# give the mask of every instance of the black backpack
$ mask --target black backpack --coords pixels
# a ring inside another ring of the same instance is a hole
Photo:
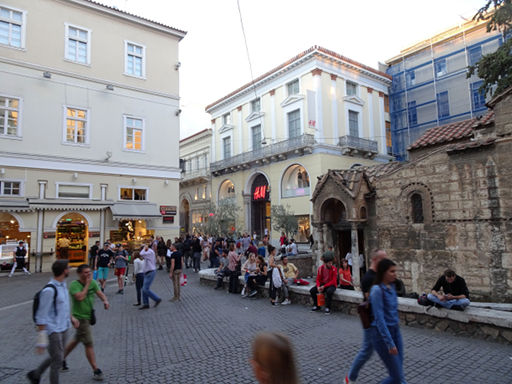
[[[417,301],[419,305],[424,306],[430,306],[435,304],[433,302],[429,300],[426,293],[423,293],[422,295],[418,297]]]
[[[35,294],[33,300],[32,315],[34,323],[36,323],[36,315],[39,307],[40,301],[40,295],[43,290],[48,287],[49,287],[53,288],[54,292],[53,304],[55,313],[57,313],[56,307],[57,289],[55,285],[51,284],[47,284],[39,291]]]

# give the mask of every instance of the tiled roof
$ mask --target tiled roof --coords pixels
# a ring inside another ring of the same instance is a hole
[[[486,125],[494,121],[494,112],[490,110],[487,114],[480,118],[474,118],[444,125],[428,129],[421,137],[408,148],[408,150],[416,149],[448,143],[470,137],[473,133],[473,129],[481,125]]]
[[[205,110],[207,111],[214,106],[235,95],[249,87],[253,86],[262,80],[281,70],[286,67],[311,53],[318,52],[332,57],[373,73],[391,80],[393,78],[386,73],[365,65],[349,58],[336,53],[336,52],[329,50],[320,46],[315,45],[276,67],[237,89],[216,101],[206,106]]]

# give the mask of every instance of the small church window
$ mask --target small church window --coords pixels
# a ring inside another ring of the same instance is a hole
[[[413,223],[424,223],[423,204],[422,197],[419,193],[415,193],[411,196],[412,218]]]

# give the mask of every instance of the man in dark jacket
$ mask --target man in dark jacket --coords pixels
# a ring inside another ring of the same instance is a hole
[[[431,292],[427,297],[431,301],[442,307],[449,309],[463,310],[470,304],[469,293],[465,280],[459,276],[451,269],[447,269],[442,276],[438,279]]]

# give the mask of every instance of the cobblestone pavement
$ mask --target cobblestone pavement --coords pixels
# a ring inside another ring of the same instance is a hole
[[[255,333],[266,330],[278,331],[290,336],[295,347],[302,383],[328,384],[341,382],[359,348],[362,334],[357,317],[334,313],[330,316],[310,312],[308,307],[297,305],[273,307],[264,299],[246,299],[199,285],[197,274],[189,273],[189,283],[182,291],[182,302],[170,303],[172,285],[165,272],[159,271],[152,288],[164,299],[159,308],[141,311],[131,305],[135,302],[135,286],[127,286],[124,295],[115,295],[116,287],[113,281],[107,286],[107,295],[111,303],[111,309],[105,312],[98,300],[96,306],[98,321],[93,330],[98,365],[103,370],[108,383],[255,383],[248,361],[250,342]],[[409,384],[441,383],[460,384],[478,383],[512,384],[512,346],[402,326],[405,346],[405,373]],[[0,278],[0,323],[2,331],[0,354],[0,383],[24,383],[26,372],[36,367],[43,357],[34,354],[35,333],[31,317],[31,301],[34,293],[44,285],[49,278],[48,274],[26,277],[21,275],[8,279],[2,274]],[[68,358],[69,372],[61,373],[61,383],[92,383],[92,373],[80,345]],[[360,373],[359,383],[376,383],[387,373],[375,354]],[[41,382],[48,383],[47,373]],[[73,271],[68,284],[76,275]]]

